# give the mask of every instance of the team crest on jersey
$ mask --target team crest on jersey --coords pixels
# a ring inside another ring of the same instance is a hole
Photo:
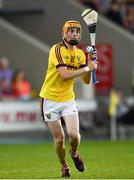
[[[51,114],[49,113],[47,114],[45,114],[48,119],[51,119]]]
[[[69,56],[67,56],[63,57],[67,60],[69,59]]]
[[[77,57],[78,62],[79,60],[80,62],[81,57],[79,54]]]

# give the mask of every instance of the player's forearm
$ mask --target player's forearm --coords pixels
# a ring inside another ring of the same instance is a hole
[[[74,70],[65,70],[65,71],[62,77],[65,81],[66,80],[77,77],[84,74],[86,72],[84,68],[80,68],[82,69]]]
[[[66,80],[74,78],[84,74],[85,72],[89,71],[89,70],[88,66],[86,69],[85,67],[77,70],[68,70],[64,68],[65,69],[61,68],[60,67],[59,72],[61,76],[64,80]]]
[[[85,84],[89,84],[90,82],[91,75],[91,71],[90,71],[88,72],[87,72],[82,75],[82,79]]]

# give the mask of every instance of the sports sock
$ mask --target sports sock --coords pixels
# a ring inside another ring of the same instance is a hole
[[[75,158],[76,156],[77,158],[77,152],[72,150],[70,150],[71,154],[71,156]]]
[[[62,160],[60,161],[63,168],[69,169],[69,167],[66,161],[64,160]]]

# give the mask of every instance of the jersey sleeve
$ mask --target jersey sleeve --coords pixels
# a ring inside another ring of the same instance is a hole
[[[64,58],[62,58],[63,54],[62,56],[62,45],[61,44],[58,44],[54,45],[51,49],[50,54],[51,52],[51,59],[52,61],[56,67],[57,68],[65,66],[67,66],[65,60],[64,62]]]

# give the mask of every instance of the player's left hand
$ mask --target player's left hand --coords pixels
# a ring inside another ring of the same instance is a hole
[[[93,52],[92,50],[89,54],[88,52],[88,61],[95,60],[97,60],[97,49],[95,48]]]
[[[94,52],[93,50],[90,54],[90,58],[93,59],[97,60],[97,49],[95,47]]]

